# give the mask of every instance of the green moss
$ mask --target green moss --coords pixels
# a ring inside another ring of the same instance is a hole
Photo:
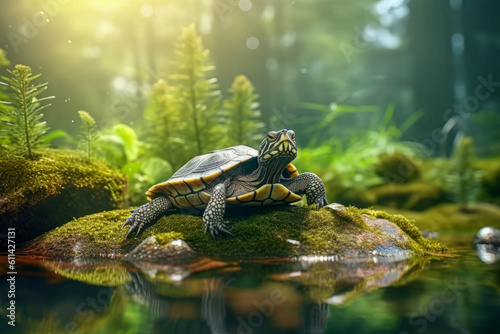
[[[360,212],[368,215],[375,218],[380,218],[388,220],[397,225],[405,234],[409,236],[412,244],[412,249],[417,251],[421,253],[430,254],[441,254],[446,252],[447,250],[446,246],[438,242],[423,238],[419,230],[414,221],[411,221],[402,215],[396,214],[390,214],[384,211],[380,211],[369,209],[361,209]]]
[[[409,157],[401,153],[397,152],[390,154],[381,154],[379,157],[379,161],[374,167],[375,173],[383,178],[387,181],[393,183],[404,183],[416,180],[420,178],[420,171],[418,167],[414,161]]]
[[[126,180],[125,176],[117,170],[111,168],[102,162],[98,161],[89,162],[78,152],[48,149],[42,151],[37,160],[30,160],[10,153],[6,151],[0,155],[0,189],[0,194],[13,194],[21,190],[25,193],[36,194],[43,191],[44,196],[55,195],[65,187],[70,186],[77,188],[99,189],[104,188],[108,190],[110,196],[119,204],[123,203]],[[24,198],[20,200],[29,200],[29,198]]]
[[[360,195],[366,205],[375,205],[375,204],[405,209],[416,209],[420,210],[425,209],[442,202],[445,201],[445,193],[443,189],[431,183],[424,181],[414,181],[416,182],[404,183],[389,183],[372,188]]]
[[[169,232],[165,233],[159,233],[155,235],[157,243],[160,245],[164,245],[176,239],[184,239],[183,234],[178,232]]]
[[[105,261],[107,262],[99,262],[89,265],[76,265],[73,263],[69,263],[49,262],[44,264],[55,271],[55,273],[59,274],[67,278],[88,283],[93,285],[108,286],[120,286],[130,281],[130,277],[128,276],[126,268],[119,262]]]
[[[89,161],[77,152],[47,149],[42,151],[36,160],[32,160],[17,156],[5,151],[0,155],[0,193],[2,201],[0,208],[0,217],[1,225],[8,226],[16,226],[18,241],[25,241],[53,228],[62,225],[73,217],[80,217],[95,212],[124,207],[124,198],[127,191],[127,181],[125,176],[120,172],[99,161]]]
[[[204,233],[204,224],[201,217],[176,213],[169,214],[137,236],[125,239],[126,230],[120,227],[130,214],[128,210],[117,210],[86,216],[75,220],[38,238],[28,248],[30,252],[51,257],[66,257],[119,256],[127,253],[149,236],[156,235],[160,243],[167,242],[175,238],[181,238],[196,251],[204,255],[235,256],[239,257],[252,256],[280,256],[341,254],[352,251],[368,252],[375,248],[377,244],[390,236],[381,233],[376,234],[365,223],[362,215],[366,214],[381,218],[387,218],[396,224],[412,238],[411,249],[416,253],[435,253],[445,250],[444,246],[431,243],[422,237],[415,226],[403,217],[372,210],[361,210],[351,207],[344,211],[333,211],[326,208],[319,210],[297,207],[279,207],[264,209],[253,209],[249,211],[228,212],[228,218],[233,228],[236,238],[224,239],[214,242],[209,235]],[[372,240],[365,244],[360,244],[360,240]],[[366,238],[359,237],[366,233],[370,234]],[[403,245],[402,249],[408,249],[408,245]]]

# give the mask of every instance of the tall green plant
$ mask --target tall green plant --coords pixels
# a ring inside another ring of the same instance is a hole
[[[449,188],[459,205],[461,210],[465,212],[470,209],[470,204],[474,203],[480,190],[481,176],[481,172],[474,169],[473,165],[475,158],[472,139],[469,137],[464,137],[454,149],[452,160],[453,166],[449,174],[446,178]]]
[[[259,105],[257,101],[258,95],[254,93],[254,86],[245,75],[238,75],[234,80],[229,92],[233,94],[230,100],[225,101],[225,110],[227,119],[225,125],[228,133],[232,133],[228,138],[228,145],[238,145],[242,144],[252,146],[259,143],[262,138],[261,132],[263,128],[263,123],[259,122],[260,112],[257,108]]]
[[[88,160],[91,160],[93,156],[93,152],[94,148],[97,138],[97,128],[96,123],[93,117],[86,111],[80,110],[78,113],[81,120],[81,124],[80,133],[81,140],[80,145],[84,152]]]
[[[204,48],[202,44],[201,37],[197,35],[194,24],[184,28],[175,51],[178,58],[174,63],[174,73],[170,77],[175,83],[178,110],[185,119],[188,125],[184,130],[185,132],[184,137],[186,138],[185,149],[193,149],[193,154],[201,154],[220,146],[221,130],[217,120],[217,110],[220,104],[220,91],[217,90],[216,78],[209,78],[208,73],[214,69],[214,66],[208,64],[208,60],[209,50]]]
[[[6,132],[6,125],[7,119],[5,115],[3,115],[1,111],[6,109],[6,105],[0,103],[0,131],[4,132],[5,130]],[[6,57],[5,53],[4,53],[3,49],[0,48],[0,70],[2,70],[2,68],[10,65],[10,63]],[[0,83],[0,102],[8,100],[7,99],[6,90],[7,86],[8,85]],[[0,147],[2,147],[8,142],[7,138],[0,136]]]
[[[147,150],[151,156],[162,157],[170,161],[174,167],[179,167],[189,158],[186,154],[184,146],[193,147],[193,143],[186,143],[186,130],[188,123],[181,113],[178,104],[176,93],[176,89],[169,85],[163,80],[158,80],[154,85],[153,89],[149,96],[149,102],[145,109],[144,116],[147,122],[148,131],[145,136],[147,141]]]
[[[47,83],[35,84],[32,82],[42,74],[33,75],[30,67],[23,65],[16,65],[14,71],[6,70],[10,73],[11,77],[0,76],[1,79],[5,81],[3,84],[8,86],[7,93],[7,102],[2,102],[8,106],[2,113],[6,116],[8,128],[6,131],[6,135],[12,148],[30,159],[35,159],[34,150],[43,145],[43,137],[48,129],[46,122],[41,120],[44,115],[41,111],[51,105],[42,103],[47,100],[53,98],[53,96],[41,98],[36,98],[47,89]]]

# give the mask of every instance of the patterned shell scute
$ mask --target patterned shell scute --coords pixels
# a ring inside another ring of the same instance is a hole
[[[192,159],[177,171],[169,180],[170,181],[189,178],[190,179],[203,177],[221,171],[225,171],[245,161],[258,156],[258,151],[252,148],[242,145],[236,146],[210,152]]]
[[[186,195],[194,192],[198,192],[204,189],[204,183],[209,184],[221,174],[239,164],[258,156],[258,151],[252,148],[242,145],[222,149],[210,152],[193,158],[182,167],[169,179],[165,182],[156,185],[150,188],[146,194],[151,201],[158,193],[162,192],[174,197],[181,195]]]

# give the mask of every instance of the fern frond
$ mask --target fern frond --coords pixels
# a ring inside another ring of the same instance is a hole
[[[3,103],[5,107],[0,110],[2,117],[7,123],[7,136],[9,145],[15,150],[31,159],[34,159],[34,150],[43,145],[43,137],[49,128],[44,121],[41,121],[44,115],[40,112],[51,104],[40,103],[53,98],[53,96],[38,99],[36,98],[48,88],[47,83],[37,84],[32,83],[42,74],[33,75],[30,67],[23,65],[16,65],[13,71],[7,70],[10,76],[0,76],[3,85],[7,86],[6,95],[7,104]]]

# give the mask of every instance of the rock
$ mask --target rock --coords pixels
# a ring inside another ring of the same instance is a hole
[[[414,181],[416,182],[404,183],[389,183],[371,188],[364,192],[360,197],[364,205],[368,206],[377,205],[409,210],[424,210],[440,203],[446,202],[446,193],[439,186],[423,181]]]
[[[398,152],[390,154],[385,153],[380,155],[378,163],[374,167],[375,173],[384,179],[391,183],[406,183],[420,179],[420,170],[416,163],[408,156],[401,153]]]
[[[29,160],[4,151],[0,155],[0,228],[3,234],[9,227],[14,227],[16,232],[16,241],[20,243],[33,238],[45,232],[62,225],[75,217],[80,217],[92,213],[124,207],[124,198],[127,188],[127,181],[124,175],[101,162],[95,161],[89,162],[76,152],[57,150],[44,150],[37,160]]]
[[[477,245],[478,244],[485,244],[492,245],[498,247],[500,247],[500,229],[498,229],[491,227],[482,227],[476,235],[473,242]]]
[[[130,214],[129,210],[116,210],[86,216],[72,221],[35,239],[24,248],[22,253],[41,256],[47,259],[80,259],[100,257],[125,257],[129,260],[135,254],[136,258],[150,255],[156,259],[170,261],[175,258],[176,248],[165,244],[166,253],[157,252],[157,242],[166,236],[173,237],[169,241],[182,238],[199,256],[229,256],[240,258],[276,256],[280,257],[315,256],[335,256],[355,260],[380,255],[397,259],[413,255],[440,254],[446,251],[446,247],[437,242],[424,239],[413,223],[400,215],[390,215],[385,212],[351,207],[339,210],[339,205],[324,208],[320,210],[293,206],[243,210],[227,211],[227,217],[236,237],[215,242],[204,232],[204,225],[201,217],[174,212],[162,218],[155,224],[147,228],[136,237],[125,239],[126,230],[120,227]]]
[[[172,232],[170,233],[161,233],[147,238],[134,249],[125,256],[124,260],[131,262],[150,262],[155,263],[159,262],[178,263],[188,263],[197,257],[197,253],[193,251],[186,242],[181,239],[182,235],[179,233]]]

